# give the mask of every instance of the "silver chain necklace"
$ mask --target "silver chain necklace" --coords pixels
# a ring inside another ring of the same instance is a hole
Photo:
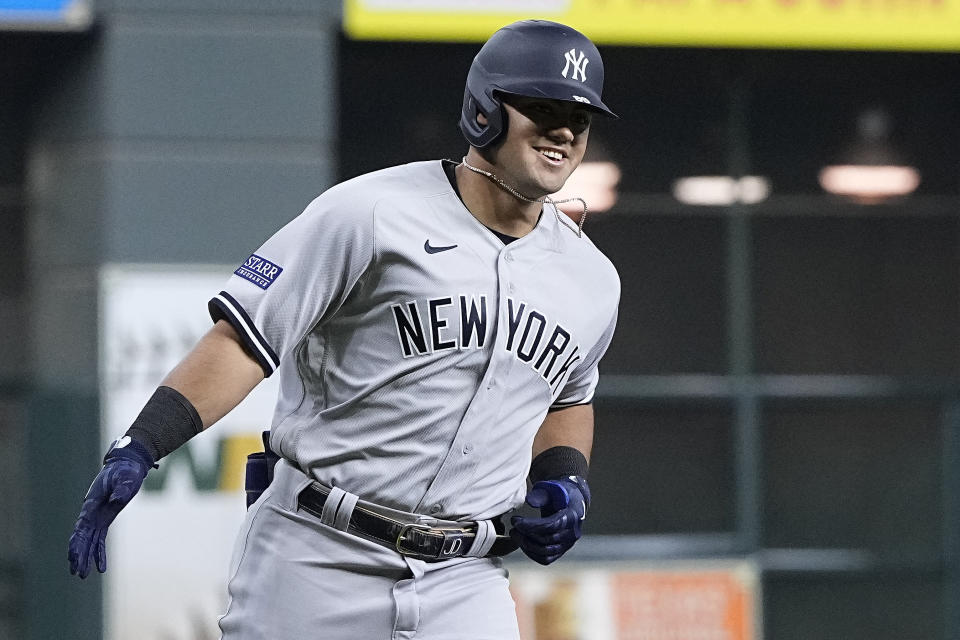
[[[466,156],[464,156],[461,163],[465,167],[470,170],[486,177],[491,180],[503,189],[518,199],[531,203],[540,203],[547,202],[553,205],[556,217],[560,223],[574,230],[578,237],[582,237],[582,230],[587,214],[587,204],[583,198],[575,197],[556,201],[548,196],[537,199],[529,198],[504,182],[504,181],[494,174],[473,166],[467,162]],[[559,208],[555,205],[573,201],[579,201],[583,207],[583,211],[576,229],[562,219]]]

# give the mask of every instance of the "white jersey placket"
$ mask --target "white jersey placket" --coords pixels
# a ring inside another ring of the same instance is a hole
[[[451,493],[451,488],[468,486],[475,471],[479,456],[483,455],[489,446],[494,446],[502,434],[512,430],[496,423],[504,394],[509,392],[522,393],[522,390],[508,389],[503,383],[517,363],[513,353],[507,350],[508,330],[508,297],[516,293],[515,252],[523,250],[535,250],[536,234],[543,231],[538,229],[526,237],[517,240],[502,248],[497,258],[498,289],[496,293],[497,314],[490,344],[491,354],[486,370],[463,418],[443,463],[419,506],[432,516],[445,512],[447,501],[454,497]]]

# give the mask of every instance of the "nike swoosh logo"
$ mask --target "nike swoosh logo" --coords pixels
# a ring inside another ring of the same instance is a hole
[[[424,244],[424,250],[429,254],[433,254],[453,249],[459,245],[439,246],[431,246],[429,239],[427,239]]]

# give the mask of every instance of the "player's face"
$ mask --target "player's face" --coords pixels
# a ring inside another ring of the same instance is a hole
[[[582,160],[586,147],[592,115],[590,111],[577,103],[539,98],[509,96],[503,99],[508,117],[507,133],[504,141],[492,152],[498,175],[527,196],[537,198],[559,191],[567,179]]]

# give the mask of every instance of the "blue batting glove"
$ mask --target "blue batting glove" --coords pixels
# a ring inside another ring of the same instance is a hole
[[[527,556],[544,566],[552,563],[568,551],[582,535],[582,525],[590,499],[590,491],[585,479],[576,475],[563,478],[536,482],[526,496],[526,503],[532,507],[540,509],[541,518],[517,516],[511,518],[512,529],[510,535]]]
[[[100,574],[106,571],[105,540],[108,528],[118,514],[138,492],[150,468],[155,466],[151,456],[140,442],[125,436],[114,442],[104,459],[104,466],[94,480],[86,495],[68,545],[68,556],[71,574],[86,578],[90,570],[91,559],[94,559]]]

